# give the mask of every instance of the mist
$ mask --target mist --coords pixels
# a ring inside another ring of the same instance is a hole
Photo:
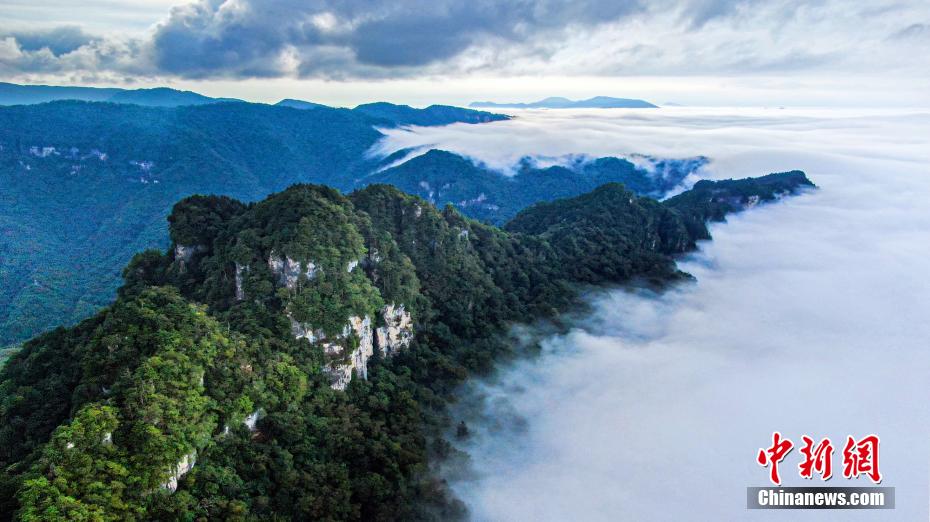
[[[804,170],[820,189],[735,215],[710,229],[714,238],[678,264],[697,279],[659,294],[635,288],[603,289],[586,296],[591,308],[571,319],[568,332],[543,336],[540,355],[512,361],[490,378],[466,385],[454,415],[468,423],[471,435],[457,445],[469,455],[467,465],[445,469],[446,478],[477,520],[786,520],[785,512],[746,509],[746,487],[768,485],[768,470],[755,463],[757,449],[768,446],[776,429],[796,444],[780,467],[784,486],[871,486],[869,479],[847,480],[842,475],[842,445],[847,435],[880,435],[882,485],[896,487],[896,510],[792,511],[789,517],[801,520],[927,520],[930,483],[930,320],[930,113],[872,110],[661,109],[650,111],[520,111],[512,121],[484,125],[392,130],[381,146],[384,151],[423,146],[442,147],[504,170],[522,156],[650,154],[659,157],[709,156],[711,163],[701,174],[715,178],[752,176],[795,168]],[[813,438],[830,437],[836,447],[833,478],[827,483],[798,477],[800,437],[806,434]]]

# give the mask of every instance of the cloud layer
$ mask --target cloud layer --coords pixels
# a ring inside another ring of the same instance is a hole
[[[832,0],[803,2],[779,1],[664,0],[659,2],[590,0],[484,0],[476,2],[410,0],[405,2],[328,0],[309,2],[293,0],[200,0],[175,7],[146,34],[91,36],[78,27],[57,27],[11,32],[0,37],[0,71],[8,76],[57,73],[188,78],[399,78],[477,74],[504,75],[737,75],[822,70],[873,73],[921,74],[930,63],[925,49],[930,41],[930,6],[920,1],[851,2]]]
[[[578,115],[555,122],[548,113],[523,115],[524,125],[546,128],[541,137],[560,133],[578,152],[617,152],[634,149],[655,155],[672,149],[686,155],[699,151],[716,159],[710,171],[716,178],[740,177],[793,167],[806,170],[821,190],[741,214],[712,229],[714,239],[682,264],[698,281],[661,295],[615,290],[591,296],[592,312],[575,320],[570,333],[545,337],[542,356],[517,362],[466,391],[459,415],[468,420],[473,437],[461,446],[471,454],[469,471],[449,470],[452,487],[466,500],[476,520],[745,520],[745,486],[766,484],[767,473],[753,457],[778,429],[797,442],[802,434],[842,440],[848,435],[880,434],[883,485],[897,487],[897,508],[892,511],[801,512],[795,515],[806,520],[920,520],[928,518],[926,495],[930,482],[930,412],[927,408],[930,369],[927,259],[930,254],[930,173],[930,113],[858,113],[847,111],[685,111],[611,116]],[[816,485],[797,478],[797,448],[782,464],[786,485]],[[509,145],[489,131],[486,157],[499,156]],[[783,512],[752,512],[754,520],[784,520]],[[528,150],[526,131],[511,143]],[[847,485],[841,474],[827,485]],[[577,136],[585,120],[592,132]],[[537,149],[549,151],[550,142],[542,141]]]

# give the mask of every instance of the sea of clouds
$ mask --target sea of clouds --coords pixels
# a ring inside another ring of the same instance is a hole
[[[457,444],[470,455],[468,465],[446,470],[452,488],[467,503],[474,520],[927,520],[930,501],[930,152],[930,111],[663,108],[658,110],[520,111],[512,122],[392,130],[381,146],[386,150],[430,146],[454,151],[503,170],[526,155],[627,155],[638,153],[662,157],[709,156],[712,163],[702,174],[714,178],[744,177],[802,168],[820,189],[742,213],[712,227],[713,239],[679,264],[697,280],[660,294],[634,289],[603,290],[589,295],[591,309],[572,320],[570,332],[544,336],[541,354],[511,362],[492,377],[466,386],[456,414],[468,422],[472,436]],[[769,445],[776,429],[800,445],[800,436],[831,437],[836,448],[833,479],[826,483],[798,478],[798,446],[780,465],[785,485],[869,486],[868,478],[852,482],[842,477],[842,447],[847,435],[879,434],[882,485],[897,488],[897,508],[892,511],[746,511],[746,487],[767,485],[768,470],[755,463],[757,449]]]

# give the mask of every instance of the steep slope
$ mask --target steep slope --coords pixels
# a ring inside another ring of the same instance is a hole
[[[702,222],[812,185],[800,172],[751,180],[708,182],[665,203],[638,197],[620,185],[609,185],[577,198],[536,205],[521,212],[505,231],[467,219],[449,206],[444,211],[388,185],[372,185],[347,196],[323,186],[296,185],[256,203],[244,204],[228,198],[197,196],[177,202],[170,216],[172,248],[138,254],[124,271],[125,281],[114,304],[72,329],[60,329],[32,340],[0,371],[1,513],[28,518],[73,519],[212,519],[275,518],[362,520],[458,518],[464,513],[428,473],[428,464],[449,451],[440,434],[449,423],[443,411],[452,389],[471,371],[484,370],[512,344],[504,335],[510,323],[554,313],[572,301],[576,283],[619,282],[642,276],[660,284],[680,277],[672,257],[708,234]]]
[[[700,157],[674,160],[656,160],[641,158],[652,166],[650,170],[635,165],[628,160],[612,157],[591,159],[580,158],[567,166],[537,167],[527,160],[520,165],[512,177],[477,165],[465,158],[449,152],[434,149],[401,164],[378,172],[359,180],[360,185],[379,183],[391,184],[408,193],[417,195],[438,206],[451,204],[470,217],[500,225],[512,218],[517,212],[534,203],[578,195],[610,182],[622,183],[639,195],[660,197],[679,186],[686,177],[693,174],[707,163],[706,158]]]
[[[366,152],[382,135],[374,126],[388,126],[394,123],[350,110],[323,107],[313,111],[246,103],[216,103],[175,107],[143,107],[135,105],[63,101],[37,105],[0,108],[0,302],[0,348],[53,326],[74,323],[110,301],[120,278],[114,267],[125,265],[135,251],[168,243],[164,218],[177,199],[195,193],[222,193],[248,202],[298,182],[324,183],[347,191],[354,187],[354,180],[376,168],[379,160],[367,157]],[[143,90],[121,93],[144,97],[153,104],[178,91]]]
[[[364,153],[380,136],[369,119],[344,110],[304,111],[260,105],[233,103],[163,109],[125,105],[55,102],[50,104],[0,109],[0,211],[2,267],[0,283],[0,346],[21,339],[45,328],[82,318],[109,301],[120,279],[115,267],[125,264],[136,250],[167,244],[164,219],[176,199],[194,193],[222,193],[250,201],[302,180],[344,185],[346,173],[367,169]]]

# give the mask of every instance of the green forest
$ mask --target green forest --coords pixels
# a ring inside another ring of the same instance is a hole
[[[121,283],[120,270],[138,251],[169,246],[166,219],[176,201],[194,194],[221,194],[252,203],[296,183],[322,183],[347,193],[368,184],[389,183],[443,206],[452,202],[464,215],[499,225],[533,202],[583,194],[606,182],[622,182],[641,195],[661,195],[707,161],[702,158],[657,161],[655,168],[668,176],[656,177],[623,159],[602,158],[575,165],[542,169],[525,163],[514,178],[475,165],[461,156],[436,150],[387,169],[411,151],[402,151],[382,159],[368,153],[384,135],[380,129],[412,124],[421,126],[506,120],[506,116],[446,106],[432,106],[422,109],[384,103],[367,104],[351,109],[339,109],[298,102],[276,105],[214,100],[208,104],[172,107],[150,107],[114,103],[63,101],[24,106],[0,107],[0,284],[0,351],[56,326],[74,324],[109,304]],[[432,194],[422,188],[421,182],[436,187]]]
[[[168,217],[169,249],[139,251],[124,269],[116,300],[74,327],[56,329],[26,342],[0,371],[0,514],[22,520],[455,520],[467,513],[430,470],[452,450],[443,435],[458,423],[446,410],[456,386],[469,376],[489,372],[495,360],[511,352],[510,326],[556,315],[575,302],[581,285],[645,281],[656,286],[687,278],[673,260],[709,237],[707,221],[814,186],[800,171],[747,179],[697,183],[693,189],[659,203],[612,182],[576,197],[531,205],[500,228],[469,218],[451,205],[440,208],[386,184],[374,184],[347,194],[321,185],[296,184],[257,202],[218,196],[189,196],[174,204]]]

